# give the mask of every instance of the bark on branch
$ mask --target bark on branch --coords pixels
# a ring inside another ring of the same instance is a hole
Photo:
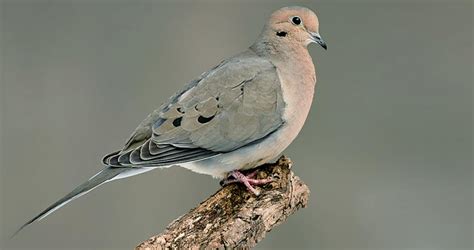
[[[136,247],[137,250],[166,249],[187,249],[242,248],[246,249],[254,246],[265,237],[266,232],[285,221],[288,216],[307,204],[310,192],[308,188],[291,170],[291,161],[283,155],[277,163],[264,165],[258,168],[257,178],[273,177],[275,181],[258,188],[262,191],[258,197],[248,192],[242,184],[231,184],[223,188],[186,214],[172,222],[164,232],[148,239]]]

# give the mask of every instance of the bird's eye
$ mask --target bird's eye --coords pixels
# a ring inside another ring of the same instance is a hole
[[[297,16],[295,16],[291,18],[291,22],[295,25],[300,25],[301,23],[301,18]]]

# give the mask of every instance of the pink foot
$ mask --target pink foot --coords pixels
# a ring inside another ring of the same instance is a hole
[[[253,177],[255,177],[257,173],[257,171],[255,171],[247,175],[247,176],[243,174],[239,171],[237,170],[233,170],[235,171],[230,172],[229,178],[231,175],[234,179],[226,179],[222,181],[222,186],[232,183],[237,183],[235,182],[243,183],[247,188],[249,190],[253,193],[258,196],[259,195],[259,191],[258,191],[251,185],[261,185],[269,183],[273,181],[272,177],[265,179],[253,179]]]

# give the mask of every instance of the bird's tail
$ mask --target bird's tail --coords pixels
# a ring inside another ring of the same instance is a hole
[[[110,167],[106,167],[101,171],[79,186],[62,198],[48,207],[36,216],[27,222],[18,229],[11,237],[13,237],[17,234],[23,229],[27,226],[36,221],[38,221],[44,218],[50,214],[68,203],[73,200],[89,192],[102,184],[112,180],[115,177],[119,177],[120,174],[123,174],[128,171],[134,171],[130,168]]]

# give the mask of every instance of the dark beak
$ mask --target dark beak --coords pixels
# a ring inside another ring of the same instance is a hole
[[[319,33],[315,32],[309,32],[312,41],[318,44],[323,48],[326,50],[327,50],[327,45],[325,41],[324,41]]]

